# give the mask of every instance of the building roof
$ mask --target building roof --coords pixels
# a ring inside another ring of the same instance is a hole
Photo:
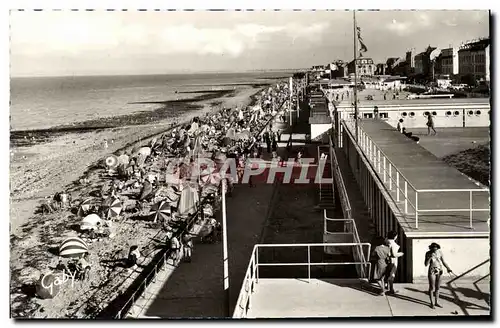
[[[389,82],[401,80],[407,79],[407,77],[397,76],[393,76],[389,77],[382,82],[386,83],[384,82]]]
[[[473,104],[486,105],[490,103],[489,98],[450,98],[452,99],[444,98],[425,98],[423,99],[396,99],[380,100],[368,101],[359,99],[359,103],[358,107],[388,106],[393,107],[413,105],[436,105],[434,104],[443,105],[454,105],[465,104],[469,105]],[[337,107],[351,107],[351,103],[347,104],[342,104]]]
[[[466,51],[474,51],[483,50],[488,46],[490,45],[490,40],[488,37],[487,39],[477,40],[479,41],[472,42],[465,44],[460,47],[459,52]]]

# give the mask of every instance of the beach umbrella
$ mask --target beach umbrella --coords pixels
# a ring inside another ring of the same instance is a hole
[[[102,223],[102,219],[96,214],[90,214],[83,218],[80,225],[80,230],[84,231],[85,230],[91,230],[96,228],[98,224],[98,223]]]
[[[191,214],[194,214],[196,211],[196,206],[198,202],[198,193],[197,189],[189,186],[186,186],[182,191],[180,197],[178,208],[178,211],[179,215],[184,216]]]
[[[161,222],[167,222],[169,219],[171,215],[171,207],[169,202],[167,201],[160,201],[153,205],[150,210],[149,216],[152,218],[154,223],[156,223],[159,219],[160,221]]]
[[[62,282],[62,278],[54,274],[50,273],[42,276],[36,285],[36,293],[40,298],[45,299],[51,299],[55,297],[59,293]]]
[[[93,198],[87,198],[80,204],[77,216],[82,217],[84,216],[91,210],[92,206],[98,205],[97,204],[97,200]]]
[[[88,253],[88,249],[87,245],[81,238],[77,237],[69,237],[62,242],[59,249],[59,256],[64,257],[80,257],[83,253]]]
[[[114,197],[109,197],[103,201],[101,207],[105,219],[110,219],[116,217],[118,217],[122,209],[122,205],[121,202],[118,198]]]
[[[226,137],[233,140],[236,138],[236,134],[235,129],[231,127],[231,128],[228,129],[226,133]]]
[[[220,181],[220,176],[219,172],[217,172],[216,168],[212,167],[208,167],[208,168],[203,169],[200,174],[200,178],[203,183],[208,184],[212,184],[217,185]]]

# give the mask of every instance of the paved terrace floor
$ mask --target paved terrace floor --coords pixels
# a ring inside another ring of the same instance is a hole
[[[478,190],[482,188],[477,183],[443,161],[420,145],[403,135],[383,121],[372,119],[363,119],[360,124],[362,128],[379,148],[416,189],[469,189]],[[409,235],[414,234],[445,234],[456,235],[460,233],[489,233],[488,219],[491,212],[473,212],[473,230],[469,229],[469,211],[465,212],[452,211],[448,212],[435,212],[419,213],[418,219],[419,229],[415,229],[415,211],[412,205],[408,204],[409,213],[403,226]],[[418,210],[443,209],[469,209],[469,192],[433,192],[429,193],[418,193]],[[490,207],[489,192],[472,192],[473,207],[477,209],[486,209]],[[415,205],[415,191],[408,185],[408,199]],[[396,200],[396,171],[392,169],[393,186],[392,195]],[[404,196],[400,194],[399,208],[404,212]],[[400,178],[400,188],[404,193],[404,179]],[[389,179],[387,178],[386,186],[389,187]],[[382,180],[382,173],[378,173]]]
[[[490,315],[490,290],[489,283],[475,284],[454,283],[441,286],[441,308],[430,309],[427,291],[428,284],[396,284],[396,289],[400,292],[394,295],[378,296],[376,288],[371,285],[363,285],[359,283],[324,279],[311,279],[311,281],[294,279],[260,279],[252,296],[252,306],[248,314],[248,318],[283,318],[326,317],[378,317],[425,316]]]

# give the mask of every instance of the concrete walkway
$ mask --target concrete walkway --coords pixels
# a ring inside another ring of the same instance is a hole
[[[378,296],[376,287],[368,284],[364,285],[358,282],[323,279],[311,279],[311,281],[294,279],[260,279],[252,296],[252,306],[248,314],[248,318],[286,318],[337,317],[377,317],[426,316],[490,315],[490,288],[488,283],[475,285],[471,284],[460,284],[442,285],[441,290],[441,308],[430,309],[427,291],[428,284],[397,284],[396,289],[399,293],[394,295]]]

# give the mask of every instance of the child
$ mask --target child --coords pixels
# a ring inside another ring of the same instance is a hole
[[[137,269],[137,264],[138,260],[141,256],[140,251],[139,253],[138,247],[139,246],[135,245],[130,248],[127,261],[128,262],[128,266],[132,271]]]

